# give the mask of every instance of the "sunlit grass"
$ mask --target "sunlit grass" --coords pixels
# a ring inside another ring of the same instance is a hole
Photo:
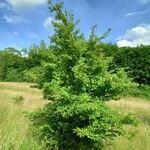
[[[134,127],[131,128],[130,126],[126,127],[126,131],[132,132],[136,134],[132,137],[128,136],[122,136],[115,139],[111,145],[106,148],[106,150],[150,150],[150,103],[149,101],[137,98],[133,98],[129,97],[131,98],[125,98],[119,101],[112,101],[108,103],[112,108],[117,109],[121,112],[126,114],[127,113],[133,113],[139,121],[139,123],[138,127],[134,128]]]
[[[30,121],[25,115],[27,114],[24,112],[30,112],[40,107],[43,107],[46,102],[43,98],[41,91],[35,88],[31,88],[32,84],[22,83],[0,83],[0,150],[40,150],[40,145],[33,136],[30,129]],[[133,137],[129,135],[122,136],[115,139],[112,143],[112,145],[107,146],[104,150],[149,150],[150,148],[150,101],[145,100],[137,98],[125,98],[118,101],[112,101],[108,102],[108,105],[113,108],[118,110],[123,113],[130,113],[128,112],[134,113],[140,122],[137,128],[129,126],[125,128],[130,132],[137,133]]]
[[[36,89],[32,88],[30,88],[30,84],[10,83],[0,83],[0,150],[36,150],[40,149],[40,146],[31,134],[29,126],[30,126],[30,122],[28,118],[26,117],[25,116],[25,111],[32,111],[35,109],[43,106],[45,102],[42,98],[42,95],[40,91]],[[19,101],[19,98],[23,98],[21,99]]]

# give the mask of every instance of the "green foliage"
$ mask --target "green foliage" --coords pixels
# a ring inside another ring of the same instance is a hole
[[[24,60],[21,55],[20,51],[17,50],[13,48],[8,48],[3,51],[0,51],[0,80],[2,80],[2,81],[6,79],[7,73],[10,73],[14,71],[13,69],[17,69],[16,72],[17,72],[23,69],[24,67]],[[7,76],[11,76],[13,75],[9,75]]]
[[[101,149],[102,145],[107,140],[117,136],[117,135],[121,134],[121,119],[120,115],[110,109],[102,102],[98,99],[93,99],[87,95],[72,96],[67,98],[66,98],[60,102],[49,105],[43,110],[35,114],[34,119],[35,124],[39,127],[40,137],[41,139],[45,140],[48,147],[52,148],[56,147],[62,149],[89,149],[96,148]]]
[[[7,73],[5,77],[5,81],[7,81],[12,82],[10,81],[19,82],[24,81],[24,77],[22,72],[21,72],[16,69],[15,69],[11,68],[13,69],[9,69],[8,68]]]
[[[15,102],[15,104],[21,105],[22,104],[24,100],[23,96],[18,96],[14,98]]]
[[[32,45],[30,49],[28,51],[28,55],[27,59],[29,67],[28,65],[28,69],[29,68],[31,69],[41,65],[41,62],[45,60],[47,56],[46,57],[47,50],[46,43],[45,45],[44,41],[41,41],[40,45],[39,46],[35,45]]]
[[[44,140],[49,148],[60,149],[95,149],[93,148],[101,149],[105,141],[113,138],[120,134],[121,134],[121,127],[123,123],[122,118],[120,115],[113,111],[105,105],[105,100],[118,99],[121,94],[127,89],[133,86],[133,84],[122,69],[118,69],[118,71],[109,70],[109,66],[111,62],[111,58],[105,56],[102,50],[100,41],[101,37],[96,36],[95,31],[95,27],[93,28],[89,39],[87,41],[76,27],[78,22],[74,22],[73,16],[63,9],[63,4],[59,3],[53,4],[49,1],[49,7],[55,20],[53,23],[55,32],[50,38],[52,46],[50,48],[49,61],[42,64],[43,73],[41,75],[40,85],[43,90],[45,98],[46,98],[52,101],[43,110],[39,111],[33,115],[33,123],[39,130],[40,137]]]
[[[108,56],[114,57],[115,54],[120,50],[118,46],[114,44],[108,43],[101,43],[101,47],[103,48],[103,51],[107,57]]]
[[[31,82],[36,82],[38,77],[39,72],[37,71],[40,71],[39,67],[42,63],[43,61],[47,61],[48,59],[47,53],[48,54],[46,46],[44,42],[42,40],[39,46],[33,46],[29,49],[28,53],[26,49],[20,51],[13,48],[7,48],[2,51],[0,51],[0,81],[5,81],[24,82],[22,81]]]
[[[120,48],[118,52],[114,55],[114,67],[124,67],[129,76],[131,77],[137,82],[141,84],[150,84],[150,46],[142,46],[141,44],[141,46],[134,48],[126,47],[128,48]]]
[[[134,114],[130,113],[125,116],[123,116],[122,120],[122,124],[127,124],[125,125],[131,124],[135,126],[137,126],[139,122],[136,118],[136,116]]]
[[[26,70],[23,72],[24,76],[24,80],[27,82],[32,83],[37,83],[39,79],[41,71],[41,67],[34,67],[36,68],[32,68],[28,70]]]
[[[142,85],[138,85],[138,86],[131,89],[129,90],[131,91],[128,91],[127,95],[130,95],[134,97],[138,97],[143,98],[150,99],[150,86],[149,85],[145,85],[141,84]]]

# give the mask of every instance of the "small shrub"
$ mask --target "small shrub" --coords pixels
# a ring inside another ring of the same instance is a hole
[[[122,118],[122,123],[127,125],[130,124],[131,126],[131,124],[135,126],[137,126],[139,122],[138,121],[135,115],[130,113],[128,114]]]
[[[23,96],[18,96],[14,98],[15,102],[15,104],[19,105],[23,104],[24,99]]]

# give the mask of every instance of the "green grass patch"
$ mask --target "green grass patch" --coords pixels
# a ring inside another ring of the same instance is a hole
[[[127,94],[128,95],[135,97],[143,98],[149,100],[150,100],[150,86],[148,85],[140,85],[130,90]]]

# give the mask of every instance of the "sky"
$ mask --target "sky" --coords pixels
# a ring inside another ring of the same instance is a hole
[[[79,27],[87,38],[93,25],[97,25],[97,34],[100,35],[104,33],[109,28],[113,28],[106,40],[107,42],[116,43],[119,47],[125,46],[129,46],[134,47],[141,44],[147,45],[150,44],[150,0],[64,0],[64,7],[73,13],[76,19],[80,19],[81,21]],[[0,49],[3,49],[7,47],[14,47],[18,49],[27,48],[34,44],[38,44],[42,40],[49,42],[48,36],[52,34],[53,28],[51,22],[53,19],[49,12],[47,5],[47,0],[0,0]],[[58,0],[53,0],[53,2],[58,2]]]

